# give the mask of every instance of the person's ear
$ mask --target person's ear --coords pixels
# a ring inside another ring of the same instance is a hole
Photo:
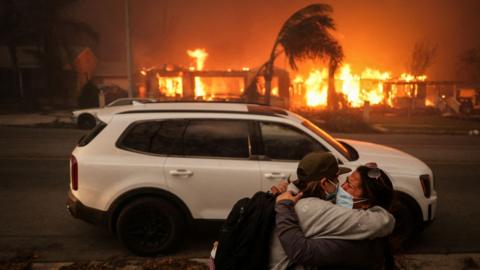
[[[328,190],[328,180],[326,178],[322,178],[320,181],[320,184],[322,188],[324,191]]]

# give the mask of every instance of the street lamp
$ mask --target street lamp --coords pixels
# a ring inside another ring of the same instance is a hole
[[[130,1],[128,0],[124,0],[125,6],[125,19],[126,35],[127,65],[128,88],[127,90],[128,92],[128,96],[132,98],[133,94],[134,85],[132,73],[133,73],[132,66],[131,38],[130,27]]]

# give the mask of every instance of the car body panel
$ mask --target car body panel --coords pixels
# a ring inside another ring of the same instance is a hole
[[[76,123],[78,122],[78,118],[82,115],[90,115],[96,119],[99,113],[100,112],[106,109],[112,108],[123,107],[136,106],[146,104],[142,102],[146,102],[153,103],[157,101],[155,99],[133,98],[121,98],[113,101],[102,108],[97,107],[81,109],[80,110],[76,110],[72,112],[73,118]],[[125,101],[132,101],[132,104],[126,105],[116,105],[116,103],[122,102]]]
[[[189,208],[194,218],[199,219],[225,219],[236,201],[244,197],[249,197],[253,194],[261,189],[259,168],[258,161],[252,160],[213,158],[201,158],[169,157],[165,164],[165,173],[168,190],[182,199]],[[181,170],[192,173],[192,175],[177,176],[171,174]]]

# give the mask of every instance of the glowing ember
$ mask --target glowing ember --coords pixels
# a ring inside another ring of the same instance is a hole
[[[426,75],[416,76],[410,74],[404,73],[402,73],[399,79],[400,81],[411,82],[420,81],[424,81],[428,78],[427,77]]]

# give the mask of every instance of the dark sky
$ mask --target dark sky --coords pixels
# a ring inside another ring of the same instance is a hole
[[[277,33],[282,24],[293,12],[315,1],[299,0],[238,0],[131,0],[132,34],[136,64],[140,66],[150,66],[168,63],[188,65],[190,60],[186,54],[186,49],[205,48],[209,54],[205,68],[240,68],[244,66],[257,66],[266,60]],[[331,4],[334,9],[333,17],[337,25],[337,35],[344,48],[346,56],[345,62],[350,63],[354,71],[359,72],[366,67],[392,71],[395,75],[405,71],[413,47],[416,41],[423,40],[438,44],[438,54],[434,64],[427,73],[431,79],[454,79],[456,75],[458,55],[466,49],[480,46],[480,0],[332,0],[322,2]],[[98,50],[99,58],[105,61],[123,61],[125,57],[124,0],[83,0],[75,6],[74,16],[98,29],[101,39]],[[279,60],[276,64],[283,67],[286,61]]]

